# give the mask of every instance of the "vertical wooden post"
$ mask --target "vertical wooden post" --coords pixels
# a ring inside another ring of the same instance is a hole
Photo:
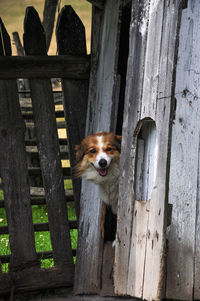
[[[34,235],[30,197],[30,190],[28,180],[28,173],[26,161],[25,144],[24,140],[25,136],[25,125],[21,114],[17,90],[17,85],[16,80],[1,80],[0,83],[0,174],[2,178],[4,193],[5,209],[6,209],[10,239],[11,257],[10,270],[15,271],[28,269],[28,268],[38,264],[35,248]],[[1,33],[0,38],[0,56],[11,55],[11,49],[10,38],[1,20],[0,21],[0,29]]]
[[[165,253],[167,206],[169,167],[169,155],[168,151],[170,142],[171,128],[171,118],[173,110],[173,78],[176,64],[177,42],[182,1],[145,1],[134,1],[132,9],[131,39],[128,65],[123,134],[121,161],[121,172],[122,176],[120,182],[118,220],[115,265],[115,289],[117,294],[125,295],[129,294],[135,297],[151,300],[157,300],[164,297],[165,271]],[[135,200],[134,188],[137,140],[139,125],[149,118],[155,121],[156,129],[156,146],[157,154],[154,158],[155,162],[155,180],[153,190],[148,203],[144,204]],[[144,221],[145,225],[139,226],[140,218]]]
[[[117,74],[118,45],[119,41],[119,30],[121,11],[121,0],[110,0],[105,2],[104,11],[93,6],[92,35],[92,42],[91,65],[88,104],[86,127],[86,135],[100,131],[116,131],[113,127],[113,120],[115,109],[118,105],[118,100],[115,94],[116,83],[118,79]],[[75,294],[100,293],[102,288],[102,271],[103,249],[103,239],[101,231],[102,209],[102,202],[99,197],[98,187],[91,183],[82,181],[81,200],[81,217],[79,223],[79,236],[75,277]],[[108,252],[107,247],[104,253]],[[90,277],[85,277],[85,275],[90,275]],[[109,252],[114,252],[113,249]]]
[[[54,103],[50,79],[30,80],[31,94],[33,106],[33,114],[36,128],[36,132],[41,169],[42,169],[43,182],[45,190],[50,232],[55,265],[68,268],[73,265],[73,260],[67,214],[65,194],[63,176],[60,155]],[[45,34],[37,12],[35,11],[33,7],[27,7],[24,23],[24,47],[27,55],[46,55]]]
[[[70,80],[63,78],[62,81],[62,85],[64,96],[64,110],[65,116],[70,157],[70,163],[73,170],[76,162],[75,151],[74,147],[81,142],[85,135],[86,117],[87,113],[88,91],[88,80]],[[60,55],[87,56],[86,46],[85,29],[83,24],[76,13],[70,5],[65,5],[62,9],[59,16],[56,31],[57,42],[58,48],[58,52]],[[72,179],[73,184],[73,188],[75,200],[77,217],[79,220],[80,204],[80,197],[81,183],[80,179],[76,179]]]
[[[173,121],[170,168],[169,187],[169,202],[173,204],[172,217],[172,221],[168,233],[168,248],[166,294],[166,298],[170,298],[182,300],[200,300],[200,199],[200,188],[199,184],[200,170],[200,131],[199,118],[200,106],[199,99],[200,95],[199,84],[199,70],[200,66],[199,55],[199,35],[200,21],[199,17],[200,9],[200,2],[189,0],[187,7],[183,10],[180,28],[179,47],[175,86],[176,108],[176,113]]]

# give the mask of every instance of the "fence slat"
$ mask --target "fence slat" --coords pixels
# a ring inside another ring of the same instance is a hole
[[[62,79],[62,84],[64,96],[64,106],[65,118],[67,125],[67,133],[69,145],[70,157],[70,163],[73,169],[76,163],[75,152],[74,148],[78,143],[79,145],[85,134],[86,118],[87,110],[88,88],[88,81]],[[87,53],[86,48],[86,44],[85,29],[83,24],[71,6],[64,6],[61,11],[58,20],[56,32],[58,48],[58,53],[61,55],[68,55],[81,56],[85,57]],[[80,179],[72,179],[73,183],[74,196],[75,200],[77,217],[79,218],[80,204],[80,195],[81,183]]]
[[[8,80],[6,81],[0,81],[0,164],[0,173],[2,178],[4,193],[4,200],[7,216],[10,238],[10,246],[12,254],[11,259],[11,270],[17,270],[21,265],[25,270],[27,262],[37,262],[34,240],[34,233],[32,221],[32,217],[29,186],[28,183],[28,172],[26,162],[26,156],[24,143],[25,133],[25,125],[20,110],[19,100],[17,94],[17,85],[16,80]],[[10,46],[8,46],[8,52],[6,48],[4,53],[10,53]],[[3,33],[3,37],[5,37],[5,27]],[[4,43],[4,47],[6,47],[6,43]]]
[[[62,169],[60,159],[59,145],[58,136],[56,128],[56,121],[54,107],[54,103],[50,80],[38,80],[34,79],[29,81],[30,83],[33,107],[33,113],[35,122],[38,147],[40,159],[40,163],[43,177],[43,182],[45,191],[49,222],[49,225],[55,265],[64,268],[70,267],[73,263],[72,250],[70,240],[69,226],[67,216],[66,204],[64,187]],[[27,7],[24,25],[25,32],[24,35],[24,46],[26,54],[37,55],[46,55],[46,50],[44,46],[45,42],[45,35],[38,15],[33,7]],[[37,48],[33,46],[37,44]]]
[[[11,48],[10,37],[3,23],[1,17],[0,19],[0,56],[10,56],[11,54]]]

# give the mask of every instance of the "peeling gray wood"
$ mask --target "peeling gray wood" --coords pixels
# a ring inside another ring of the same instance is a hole
[[[113,102],[115,82],[117,80],[116,76],[117,68],[118,48],[119,36],[119,32],[120,0],[114,1],[115,0],[106,1],[103,18],[103,23],[101,29],[101,36],[99,54],[99,59],[96,77],[96,81],[95,85],[96,87],[95,98],[92,98],[90,93],[89,100],[87,122],[87,127],[86,132],[89,133],[97,131],[107,131],[111,130],[110,127],[111,117]],[[94,86],[90,88],[92,93]],[[115,10],[112,8],[115,7]]]
[[[160,59],[160,51],[163,31],[162,31],[164,1],[154,1],[150,0],[150,7],[149,16],[148,20],[144,19],[143,23],[140,28],[141,34],[145,33],[147,22],[149,22],[148,27],[147,45],[146,54],[145,64],[143,92],[141,113],[141,118],[145,118],[146,116],[150,117],[155,121],[156,108],[157,94],[159,77]]]
[[[168,166],[168,146],[170,139],[170,125],[171,111],[173,107],[173,98],[169,99],[164,99],[161,101],[157,97],[156,110],[157,144],[157,163],[155,184],[150,203],[150,210],[148,232],[150,235],[147,240],[147,253],[145,267],[144,287],[143,298],[151,300],[164,297],[165,265],[165,236],[167,211],[167,207],[166,205],[168,173],[169,173]],[[175,70],[177,38],[180,16],[181,12],[180,7],[181,1],[171,1],[167,3],[164,1],[164,15],[160,30],[162,30],[162,35],[160,55],[159,76],[157,96],[159,95],[164,91],[167,95],[171,95],[173,79],[173,75]],[[154,271],[154,275],[152,280],[152,271]]]
[[[133,189],[134,185],[134,173],[135,167],[134,162],[135,150],[132,143],[136,138],[133,135],[140,117],[140,109],[142,97],[142,93],[144,70],[145,53],[146,51],[147,27],[143,34],[139,31],[144,24],[148,25],[148,23],[143,23],[148,19],[149,1],[133,1],[132,10],[132,18],[130,26],[130,43],[127,73],[127,79],[125,101],[124,115],[122,147],[120,163],[121,167],[121,174],[119,186],[118,218],[117,221],[117,235],[115,257],[114,282],[116,294],[123,295],[127,295],[127,287],[129,263],[129,259],[130,241],[132,229],[132,215],[134,203],[134,193]]]
[[[139,201],[135,201],[134,212],[133,227],[131,241],[131,247],[129,265],[128,275],[127,294],[132,296],[136,296],[142,299],[143,291],[143,287],[145,262],[146,250],[147,231],[149,215],[149,202]]]
[[[115,265],[115,290],[118,294],[127,295],[127,271],[130,263],[129,258],[129,247],[132,255],[131,260],[134,261],[133,257],[134,251],[130,247],[130,240],[133,229],[132,218],[134,224],[134,214],[131,215],[132,203],[134,204],[134,192],[132,188],[134,184],[134,178],[137,132],[136,124],[145,118],[152,118],[156,121],[157,142],[155,146],[157,149],[157,156],[155,174],[155,184],[150,198],[149,209],[149,218],[146,233],[147,240],[145,258],[143,252],[141,252],[141,260],[144,260],[143,281],[143,286],[138,288],[136,297],[141,297],[148,300],[154,300],[164,297],[165,255],[165,232],[167,211],[166,200],[167,194],[168,164],[168,146],[170,135],[170,129],[171,107],[173,103],[170,98],[159,101],[158,95],[164,92],[167,95],[171,95],[175,59],[176,55],[176,40],[177,36],[180,12],[179,7],[181,1],[167,1],[169,3],[152,0],[149,7],[149,1],[143,3],[143,8],[141,1],[138,5],[146,15],[131,24],[131,29],[136,29],[130,35],[137,40],[131,45],[128,70],[123,133],[121,164],[121,169],[122,177],[120,183],[117,238]],[[136,52],[138,63],[141,53],[141,45],[143,57],[145,60],[144,70],[142,62],[135,71],[135,73],[131,73],[129,68],[135,69],[135,65],[131,60]],[[132,275],[136,274],[137,270],[133,266],[131,271]],[[134,2],[132,11],[136,12],[138,8]],[[137,76],[142,84],[143,90],[138,84],[136,77]],[[134,94],[137,93],[137,102]],[[131,276],[128,283],[131,285]],[[135,279],[132,279],[133,283],[133,288]]]
[[[92,44],[91,65],[91,70],[89,94],[89,100],[87,116],[86,135],[100,131],[108,131],[115,129],[111,127],[112,115],[114,111],[113,106],[118,105],[113,100],[115,91],[114,90],[117,68],[119,30],[120,6],[120,0],[110,0],[105,2],[104,13],[97,8],[93,8],[93,27],[92,34],[93,40]],[[101,288],[101,270],[103,251],[102,247],[103,243],[100,227],[102,211],[102,203],[99,197],[98,187],[91,183],[82,181],[81,208],[81,212],[79,228],[79,237],[77,255],[75,282],[75,293],[79,294],[88,293],[99,293]],[[89,275],[89,277],[84,276]]]
[[[199,228],[200,223],[199,216],[199,151],[200,135],[199,118],[200,110],[199,99],[200,95],[199,84],[199,72],[200,68],[199,59],[199,30],[200,22],[199,18],[200,10],[200,5],[199,1],[188,1],[188,8],[183,11],[180,32],[178,60],[177,65],[175,94],[176,98],[176,114],[173,126],[172,135],[170,170],[169,195],[169,202],[173,204],[172,221],[168,238],[169,242],[167,274],[167,290],[166,297],[181,300],[187,300],[200,299],[200,278],[199,274],[200,264],[200,256],[199,249],[200,245]]]

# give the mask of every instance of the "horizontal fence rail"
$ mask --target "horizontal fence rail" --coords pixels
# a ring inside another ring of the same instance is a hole
[[[18,56],[4,57],[0,57],[0,79],[6,79],[27,78],[31,79],[36,78],[62,78],[86,80],[89,78],[90,62],[90,56],[80,57],[76,56],[64,55],[60,55],[58,56],[23,56],[25,57]]]

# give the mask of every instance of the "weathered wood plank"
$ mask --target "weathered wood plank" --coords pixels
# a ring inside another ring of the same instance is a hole
[[[200,290],[199,263],[200,259],[199,248],[199,167],[199,139],[200,129],[198,120],[200,107],[199,102],[200,93],[199,88],[199,69],[200,67],[198,57],[199,38],[198,40],[200,22],[198,17],[200,12],[200,5],[199,1],[188,1],[188,8],[183,11],[180,32],[178,60],[177,65],[175,94],[176,96],[176,113],[172,131],[171,159],[170,164],[169,202],[173,204],[172,221],[168,238],[169,242],[168,258],[167,283],[167,298],[173,298],[181,300],[198,300],[200,297]]]
[[[12,32],[13,38],[17,52],[18,55],[20,56],[24,56],[24,50],[19,36],[18,32],[13,32],[13,34]]]
[[[101,218],[101,213],[99,214],[98,219],[93,219],[93,214],[88,217],[88,212],[101,212],[100,204],[100,200],[98,198],[98,190],[96,186],[92,185],[92,183],[87,183],[82,179],[81,201],[80,205],[81,211],[81,217],[79,221],[79,230],[77,252],[77,258],[75,270],[75,275],[74,290],[76,294],[92,292],[97,294],[100,290],[100,269],[101,268],[97,267],[98,263],[96,259],[100,257],[100,248],[102,248],[102,239],[100,231],[100,227],[91,228],[90,224],[96,225],[97,220],[99,225]],[[99,61],[99,54],[101,34],[103,11],[93,7],[92,16],[92,34],[91,57],[90,84],[89,82],[89,97],[88,101],[93,103],[93,102],[96,97],[96,82],[97,72]],[[88,273],[88,275],[92,275],[92,281],[85,279],[85,273]],[[97,243],[93,244],[92,241],[92,237],[94,237]],[[90,265],[88,265],[87,260],[88,256],[90,256]],[[88,238],[90,242],[90,246],[86,242],[86,238]],[[85,135],[89,134],[89,130],[87,128]],[[91,129],[91,131],[95,130],[97,129]],[[88,232],[89,228],[91,230]],[[91,201],[93,198],[93,202]],[[89,104],[88,109],[89,111]],[[87,117],[88,120],[88,114]]]
[[[41,55],[33,56],[29,55],[24,57],[17,56],[9,57],[0,57],[0,79],[30,78],[57,78],[82,79],[89,79],[89,68],[90,70],[89,56],[81,57],[68,55],[50,56],[39,56]]]
[[[9,237],[11,253],[11,259],[10,270],[15,271],[22,265],[26,270],[26,265],[31,262],[35,264],[35,268],[38,267],[34,241],[34,234],[32,220],[32,215],[30,201],[30,194],[28,182],[28,172],[26,163],[26,159],[24,143],[25,131],[25,125],[20,110],[19,100],[17,94],[17,84],[15,80],[9,80],[5,81],[0,81],[0,154],[0,172],[3,184],[5,209],[6,209],[8,225],[10,235]],[[9,54],[11,47],[6,30],[3,26],[3,30],[1,33],[1,38],[5,39],[6,43],[3,42],[4,52],[0,55]]]
[[[51,288],[64,287],[72,287],[73,283],[73,279],[71,275],[73,275],[73,267],[68,267],[68,271],[59,269],[57,268],[46,269],[42,269],[34,272],[33,268],[27,265],[27,270],[20,271],[6,274],[4,276],[1,280],[1,294],[9,294],[11,289],[10,285],[12,284],[14,287],[14,292],[24,292]]]
[[[31,197],[31,205],[44,205],[46,204],[46,200],[45,199],[43,195],[43,197],[41,196],[34,196],[36,197]],[[68,193],[66,193],[66,202],[69,203],[74,202],[73,192],[72,194],[71,191]],[[4,208],[4,200],[0,200],[0,208]]]
[[[104,8],[105,0],[86,0],[91,3],[95,6],[101,9],[103,9]]]
[[[155,1],[151,0],[150,3],[149,19],[148,30],[147,44],[145,64],[143,93],[142,102],[141,115],[141,119],[146,117],[146,116],[150,117],[155,121],[156,107],[157,93],[159,77],[160,50],[161,46],[162,36],[162,29],[161,31],[163,21],[163,17],[164,1]],[[147,20],[145,20],[141,26],[140,30],[142,35],[146,30],[146,24]]]
[[[106,296],[112,296],[114,295],[114,291],[113,280],[114,282],[113,275],[113,271],[114,257],[115,249],[113,245],[112,247],[112,242],[106,242],[105,244],[104,242],[103,253],[103,259],[102,272],[101,279],[102,277],[102,282],[101,295]]]
[[[88,81],[74,80],[70,80],[63,78],[62,81],[62,85],[64,97],[63,103],[66,123],[70,158],[70,164],[73,170],[76,163],[75,149],[75,145],[79,145],[85,135],[86,117],[87,113],[88,93]],[[58,47],[58,53],[62,55],[86,56],[87,53],[86,48],[86,44],[85,29],[83,24],[71,6],[68,5],[63,7],[60,14],[59,14],[56,32]],[[73,188],[76,207],[77,218],[79,218],[80,210],[80,199],[81,183],[80,179],[72,179],[73,184]]]
[[[38,223],[33,225],[34,229],[34,232],[49,231],[49,224],[47,223]],[[77,221],[73,220],[70,220],[69,223],[69,228],[72,229],[77,229]],[[0,226],[0,234],[7,234],[9,233],[8,228],[8,226]]]
[[[131,241],[131,247],[129,263],[128,277],[127,292],[128,295],[135,296],[142,298],[143,293],[144,275],[145,264],[146,248],[146,242],[148,234],[147,232],[148,230],[149,208],[149,202],[139,201],[135,201],[134,212],[133,227]]]
[[[63,177],[60,157],[58,136],[57,131],[53,97],[50,80],[45,79],[41,80],[31,79],[30,83],[33,107],[33,113],[35,122],[38,147],[39,154],[47,205],[49,224],[52,245],[53,249],[55,266],[64,269],[73,265],[73,259],[70,238],[69,227],[67,217],[67,212],[65,200],[65,195]],[[44,44],[45,42],[44,30],[43,29],[37,13],[31,6],[26,11],[24,27],[25,32],[24,37],[25,52],[32,55],[37,54],[45,54]],[[32,48],[33,44],[37,44],[36,49]],[[28,25],[31,20],[32,27]],[[31,36],[33,39],[29,40]]]
[[[195,252],[194,271],[194,299],[196,300],[200,299],[200,273],[199,275],[200,267],[200,180],[199,182],[200,176],[200,157],[199,155],[198,168],[198,173],[197,178],[198,176],[197,183],[197,192],[196,215],[196,223],[195,246]],[[200,151],[200,147],[199,145],[199,149]]]
[[[132,205],[134,201],[134,193],[132,189],[134,185],[135,156],[136,140],[138,134],[137,121],[141,122],[145,118],[155,118],[156,126],[156,138],[155,151],[157,148],[157,155],[154,160],[155,178],[152,194],[147,193],[150,200],[150,205],[149,218],[147,230],[147,239],[145,255],[141,252],[141,257],[134,260],[144,260],[143,281],[143,286],[138,286],[138,296],[148,300],[156,300],[164,297],[164,286],[165,240],[165,232],[167,212],[166,201],[167,194],[168,164],[168,146],[170,134],[171,102],[165,99],[161,103],[156,96],[165,91],[166,95],[171,95],[175,59],[176,55],[176,40],[177,36],[180,12],[179,6],[182,1],[169,1],[169,3],[151,0],[153,1],[133,4],[133,13],[131,30],[134,30],[132,39],[137,39],[130,51],[129,63],[131,68],[137,73],[128,73],[127,85],[124,121],[122,150],[121,163],[121,169],[122,177],[120,184],[117,241],[115,268],[115,289],[118,294],[127,294],[127,273],[129,262],[129,254],[131,231],[135,231],[132,227],[132,217],[130,213]],[[131,59],[137,54],[137,64],[139,64],[141,53],[145,59],[144,74],[142,62],[136,69]],[[137,93],[137,102],[135,101],[133,106],[132,99],[135,99],[135,93]],[[137,14],[138,20],[133,16],[139,10],[141,14]],[[155,85],[148,84],[151,78]],[[137,272],[132,266],[132,274]],[[154,58],[154,52],[160,54]],[[140,86],[137,78],[139,73]],[[148,35],[146,48],[146,35]],[[150,64],[153,59],[154,65]],[[123,149],[126,145],[126,150]]]
[[[36,253],[37,255],[38,260],[45,259],[47,259],[52,258],[53,260],[53,252],[51,251],[46,251],[44,252],[38,252]],[[0,255],[0,262],[3,263],[9,263],[10,261],[10,255]],[[76,256],[76,251],[75,249],[71,250],[73,251],[73,256]]]
[[[1,31],[0,40],[0,56],[10,56],[12,51],[11,48],[10,36],[9,35],[3,23],[1,17],[0,19],[0,33]]]
[[[162,37],[161,41],[159,67],[159,78],[158,82],[157,95],[161,95],[163,91],[168,95],[172,95],[170,99],[166,98],[161,101],[157,98],[156,109],[157,146],[157,160],[155,184],[150,203],[150,211],[148,229],[149,235],[147,241],[147,253],[145,265],[145,272],[143,298],[150,299],[148,300],[163,298],[165,294],[165,278],[166,272],[165,259],[166,261],[165,253],[166,239],[165,235],[167,219],[167,207],[166,201],[168,194],[168,180],[169,176],[168,159],[169,158],[168,147],[170,143],[171,114],[173,114],[173,80],[176,65],[177,47],[177,41],[179,30],[179,25],[182,8],[182,1],[171,1],[167,3],[164,1],[163,11],[164,13],[162,22],[158,28],[156,29],[162,32]],[[158,14],[162,12],[161,11],[158,4],[158,7],[154,1],[155,8]],[[152,271],[154,271],[153,278],[152,277]],[[155,35],[158,34],[156,30]]]
[[[115,271],[114,273],[115,289],[116,294],[123,295],[127,295],[127,286],[129,265],[130,243],[132,228],[132,214],[134,206],[134,193],[133,189],[134,185],[134,174],[135,166],[134,159],[136,155],[136,149],[133,149],[133,139],[136,144],[136,133],[134,134],[139,119],[142,96],[142,92],[144,72],[144,67],[146,44],[148,25],[149,1],[138,1],[140,0],[132,2],[132,15],[130,27],[130,42],[128,63],[127,70],[127,77],[125,101],[123,130],[122,135],[122,147],[120,163],[121,176],[119,186],[119,204],[117,224],[117,234],[115,258]],[[143,25],[145,30],[140,31]]]
[[[114,91],[117,69],[118,46],[119,36],[120,4],[120,0],[105,1],[104,12],[93,6],[92,52],[91,57],[91,70],[87,117],[86,135],[102,130],[109,131],[116,131],[112,126],[113,106],[118,105],[117,100],[114,103]],[[98,187],[93,184],[82,181],[81,208],[81,216],[79,226],[79,235],[75,279],[75,293],[81,294],[86,293],[99,293],[101,288],[101,276],[102,266],[103,244],[100,226],[101,222],[102,208],[102,203],[99,197]],[[90,275],[90,278],[85,278],[85,275]]]

